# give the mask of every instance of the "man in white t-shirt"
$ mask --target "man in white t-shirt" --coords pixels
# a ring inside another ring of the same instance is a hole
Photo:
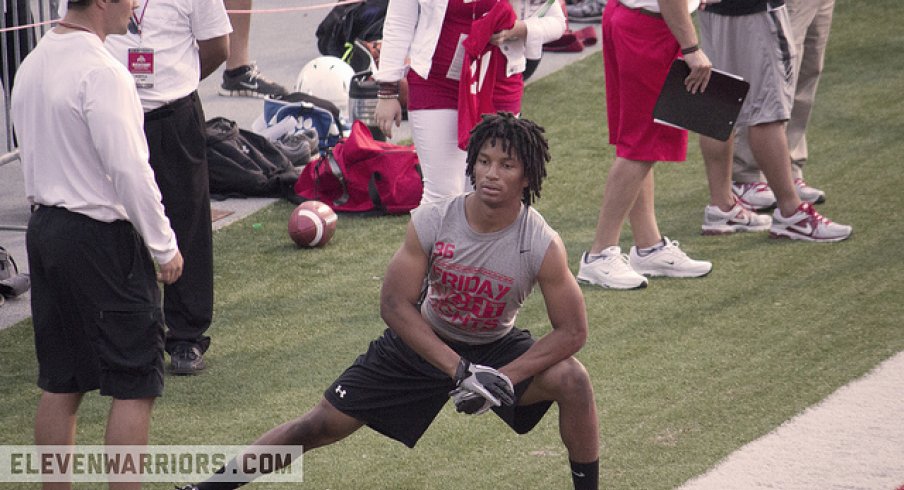
[[[127,71],[112,58],[101,43],[108,34],[125,32],[133,1],[71,0],[67,14],[57,27],[47,33],[19,68],[11,100],[11,116],[17,133],[27,198],[36,208],[30,219],[26,240],[32,285],[32,308],[41,395],[35,419],[35,443],[39,445],[71,445],[75,443],[77,411],[85,393],[99,389],[101,395],[113,397],[105,435],[107,445],[147,445],[152,405],[163,389],[163,326],[157,280],[169,285],[179,279],[184,264],[150,169],[139,100]],[[110,483],[112,488],[139,488],[140,482]]]
[[[122,63],[133,76],[145,113],[144,127],[150,151],[150,162],[162,194],[166,213],[172,223],[180,247],[186,258],[186,268],[179,282],[164,287],[164,311],[167,328],[166,350],[171,356],[171,371],[175,374],[193,374],[205,368],[203,356],[211,340],[206,334],[212,320],[213,304],[213,262],[208,170],[206,157],[205,118],[197,92],[199,82],[215,70],[228,57],[230,25],[222,0],[139,0],[139,4],[133,12],[127,34],[108,37],[105,44],[114,57]]]

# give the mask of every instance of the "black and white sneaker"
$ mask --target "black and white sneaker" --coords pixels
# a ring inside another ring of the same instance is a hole
[[[223,80],[219,89],[218,93],[223,96],[239,96],[265,98],[271,97],[286,96],[288,92],[285,87],[268,79],[262,75],[255,64],[252,64],[229,71],[242,70],[237,74],[231,76],[224,71],[223,76]]]

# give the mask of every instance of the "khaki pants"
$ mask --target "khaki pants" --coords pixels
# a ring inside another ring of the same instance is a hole
[[[824,64],[824,56],[831,26],[835,0],[786,0],[791,23],[791,27],[798,54],[798,63],[795,67],[796,86],[792,113],[786,129],[787,139],[792,162],[792,173],[794,178],[803,178],[802,169],[808,157],[806,130],[811,114],[819,80]],[[740,128],[734,140],[733,181],[742,183],[765,182],[765,178],[759,169],[749,147],[746,128]]]

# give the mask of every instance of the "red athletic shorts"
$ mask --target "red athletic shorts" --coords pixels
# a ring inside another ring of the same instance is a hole
[[[678,56],[680,47],[663,20],[628,8],[615,0],[608,2],[603,15],[603,47],[608,125],[610,134],[609,142],[616,146],[616,155],[627,159],[643,161],[685,161],[687,148],[687,131],[652,122],[653,109],[671,64]]]

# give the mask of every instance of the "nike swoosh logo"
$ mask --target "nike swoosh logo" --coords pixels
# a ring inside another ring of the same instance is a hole
[[[674,265],[676,263],[673,261],[665,261],[666,264],[670,265]]]
[[[255,90],[259,88],[259,84],[256,82],[253,84],[245,82],[239,82],[239,84],[246,88],[250,89]]]
[[[583,478],[586,476],[585,473],[581,472],[572,471],[573,475],[579,478]]]
[[[523,249],[525,250],[520,250],[519,253],[525,253],[530,251],[530,249]]]
[[[813,231],[813,227],[810,223],[806,223],[806,224],[802,226],[796,224],[787,226],[805,235],[810,235]]]

